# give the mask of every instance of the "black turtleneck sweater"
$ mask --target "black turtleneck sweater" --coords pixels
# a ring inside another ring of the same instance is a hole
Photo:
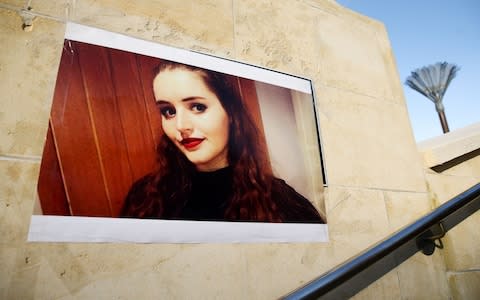
[[[191,195],[185,206],[181,212],[179,218],[189,220],[197,220],[220,221],[224,220],[225,211],[233,194],[233,172],[231,166],[211,172],[196,172],[193,178]],[[274,177],[272,184],[272,200],[276,203],[278,210],[285,222],[306,223],[324,223],[324,221],[310,202],[282,180]]]
[[[224,219],[224,215],[228,202],[232,195],[233,189],[233,185],[232,181],[233,175],[231,166],[210,172],[196,172],[192,181],[192,186],[191,195],[179,217],[180,219],[195,220],[215,220],[219,221]]]
[[[157,218],[188,220],[223,221],[226,220],[224,216],[232,197],[234,189],[233,182],[233,171],[231,166],[211,172],[195,172],[193,176],[191,190],[186,197],[184,206],[178,210],[175,208],[162,215],[158,213],[159,209],[155,202],[144,202],[148,194],[148,183],[154,178],[150,175],[145,177],[135,183],[127,196],[122,215],[130,217]],[[310,201],[298,193],[284,181],[273,177],[271,189],[271,198],[275,203],[279,217],[283,222],[292,223],[323,223],[325,222],[311,203]],[[135,210],[138,206],[138,211],[142,211],[142,207],[153,208],[140,216]],[[256,221],[254,220],[242,220],[245,221]],[[174,213],[175,209],[178,213]]]

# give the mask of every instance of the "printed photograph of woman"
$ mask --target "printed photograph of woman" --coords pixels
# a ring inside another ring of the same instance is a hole
[[[165,45],[74,23],[68,23],[60,59],[46,134],[28,237],[28,241],[61,242],[208,243],[267,242],[328,242],[328,230],[325,210],[324,191],[327,180],[321,149],[320,132],[312,82],[308,79],[236,61]]]
[[[322,170],[317,128],[313,108],[313,99],[307,87],[282,87],[282,83],[290,84],[288,74],[281,78],[279,85],[257,80],[242,77],[208,69],[208,63],[199,66],[78,41],[66,39],[61,57],[38,183],[38,199],[33,215],[114,218],[124,220],[141,219],[148,220],[225,221],[312,224],[326,224],[323,200]],[[249,72],[256,72],[255,67],[250,67]],[[229,70],[235,74],[237,66]],[[158,53],[171,50],[162,48]]]
[[[161,60],[155,71],[152,86],[158,112],[161,116],[161,125],[163,129],[157,148],[157,166],[155,170],[135,182],[128,192],[120,216],[124,217],[184,220],[224,221],[286,222],[291,223],[326,223],[311,202],[280,178],[276,178],[264,159],[266,154],[260,144],[259,131],[242,101],[236,77],[229,75],[165,60]]]

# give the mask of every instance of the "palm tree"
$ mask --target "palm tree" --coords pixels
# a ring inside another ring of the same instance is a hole
[[[438,62],[438,63],[417,69],[411,73],[411,74],[406,80],[405,84],[423,95],[434,102],[437,111],[439,116],[443,131],[445,133],[449,132],[448,124],[446,118],[442,99],[450,83],[460,68],[454,64],[452,64],[445,62],[442,63]]]

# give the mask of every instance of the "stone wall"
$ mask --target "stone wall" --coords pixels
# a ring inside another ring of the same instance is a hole
[[[419,143],[419,149],[423,156],[426,168],[426,177],[430,194],[436,207],[480,182],[480,123],[476,123],[469,126],[429,140]],[[447,233],[444,239],[444,253],[446,264],[448,282],[454,299],[476,299],[480,297],[480,248],[480,232],[477,227],[480,222],[480,212],[477,212],[465,220]],[[444,166],[439,171],[436,166]]]
[[[194,0],[188,1],[64,0],[54,1],[0,0],[0,91],[0,175],[0,299],[70,299],[84,298],[107,299],[151,298],[170,299],[275,299],[293,290],[429,211],[432,205],[423,167],[411,129],[401,85],[386,30],[382,24],[347,10],[330,0]],[[26,243],[26,237],[35,197],[38,171],[67,20],[169,45],[224,57],[312,79],[315,89],[328,182],[325,192],[330,243],[242,244],[116,244]],[[358,299],[385,298],[449,298],[450,292],[442,255],[438,250],[431,258],[418,254],[357,295]],[[35,17],[31,32],[23,31],[19,12],[29,4]],[[461,277],[448,275],[452,285]]]

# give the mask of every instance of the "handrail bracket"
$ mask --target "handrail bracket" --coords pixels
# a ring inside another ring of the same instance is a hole
[[[440,222],[430,227],[430,229],[421,234],[416,240],[416,244],[418,249],[422,251],[422,253],[428,256],[433,254],[436,248],[443,249],[444,247],[441,238],[445,237],[446,231],[442,222]]]

